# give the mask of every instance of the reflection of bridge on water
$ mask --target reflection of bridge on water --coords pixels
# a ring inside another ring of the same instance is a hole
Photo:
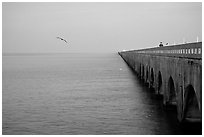
[[[155,90],[155,93],[163,96],[163,104],[166,106],[176,106],[177,110],[177,117],[180,122],[186,121],[193,122],[201,122],[202,120],[202,68],[202,41],[197,43],[193,43],[171,46],[152,48],[139,50],[135,50],[119,52],[119,54],[124,60],[138,75],[142,80]]]

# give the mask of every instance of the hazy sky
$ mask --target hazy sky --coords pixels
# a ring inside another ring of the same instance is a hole
[[[198,35],[201,42],[202,35],[202,3],[140,3],[136,2],[130,3],[79,3],[69,3],[71,2],[63,3],[4,3],[2,5],[2,40],[3,52],[116,52],[125,49],[138,49],[157,46],[160,42],[173,44],[174,43],[182,43],[184,38],[188,42],[195,42]],[[64,42],[55,38],[58,36],[64,38],[68,41],[68,45]]]

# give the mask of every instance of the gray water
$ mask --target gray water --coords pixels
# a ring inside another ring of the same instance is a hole
[[[179,127],[176,121],[175,113],[171,111],[164,111],[163,107],[157,97],[142,84],[135,75],[120,57],[116,54],[15,54],[11,54],[2,56],[2,134],[48,134],[52,135],[61,134],[69,134],[73,135],[78,134],[118,134],[140,134],[188,134],[188,132]]]

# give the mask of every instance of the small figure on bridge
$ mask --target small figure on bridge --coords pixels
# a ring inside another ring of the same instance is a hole
[[[159,47],[163,47],[162,41],[161,43],[160,41]]]

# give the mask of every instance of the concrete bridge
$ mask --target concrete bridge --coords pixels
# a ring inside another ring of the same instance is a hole
[[[139,78],[145,82],[150,88],[154,89],[155,93],[162,96],[163,100],[163,104],[167,107],[172,106],[176,106],[177,113],[177,117],[180,122],[202,122],[202,42],[197,42],[199,43],[194,43],[184,44],[172,46],[168,46],[153,48],[139,50],[123,51],[118,53],[130,67],[138,74]]]

